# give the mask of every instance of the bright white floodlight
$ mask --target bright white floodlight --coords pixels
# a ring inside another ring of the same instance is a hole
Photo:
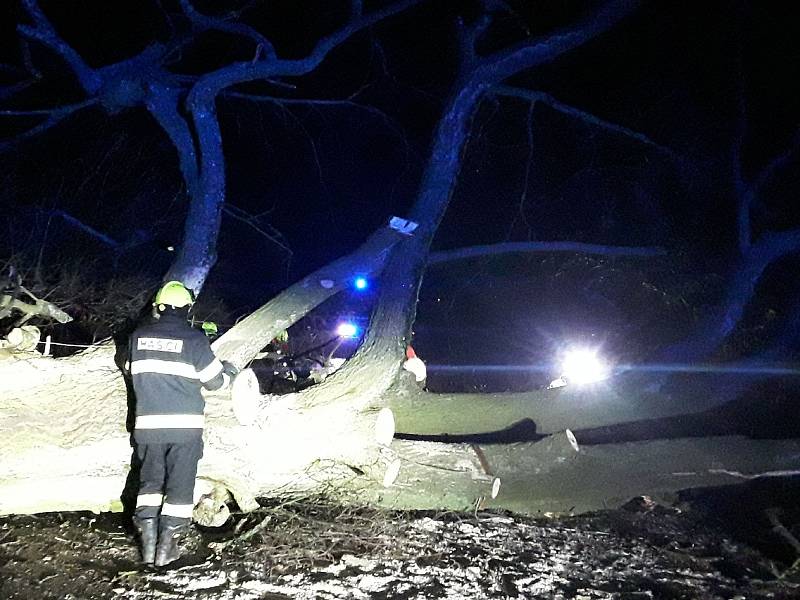
[[[608,376],[608,368],[597,355],[596,351],[584,349],[575,349],[566,353],[562,366],[562,376],[567,382],[577,384],[587,384],[603,380]]]
[[[355,324],[348,322],[341,322],[338,326],[336,331],[337,335],[343,338],[355,338],[358,334],[358,328]]]

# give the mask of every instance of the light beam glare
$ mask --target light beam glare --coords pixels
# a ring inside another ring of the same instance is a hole
[[[572,383],[580,385],[592,383],[606,379],[609,374],[609,370],[597,355],[595,351],[584,349],[574,349],[567,352],[562,363],[562,376],[568,383]]]
[[[617,375],[628,371],[647,372],[718,374],[763,375],[777,375],[800,376],[800,368],[772,366],[738,365],[718,365],[675,363],[655,363],[651,364],[622,364],[615,367],[612,374]],[[510,373],[531,372],[554,372],[558,367],[551,363],[537,363],[521,365],[483,365],[479,364],[461,365],[427,364],[429,372],[506,372]]]

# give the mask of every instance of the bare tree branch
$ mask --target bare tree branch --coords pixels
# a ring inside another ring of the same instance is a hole
[[[97,100],[93,98],[82,102],[53,109],[28,111],[8,110],[0,111],[0,116],[28,116],[47,115],[47,118],[38,125],[29,129],[22,133],[7,139],[0,141],[0,152],[8,149],[18,142],[36,135],[51,128],[83,108],[97,104]]]
[[[179,104],[183,90],[159,84],[151,84],[148,88],[145,104],[150,113],[169,137],[178,153],[180,169],[190,195],[196,188],[199,176],[199,170],[193,137],[186,119],[179,113]]]
[[[264,215],[252,215],[242,209],[227,203],[223,210],[227,214],[233,218],[247,225],[269,241],[277,246],[286,254],[288,259],[291,259],[293,252],[283,234],[270,224],[261,223],[259,218]]]
[[[795,160],[800,152],[800,128],[795,133],[790,146],[783,152],[771,160],[759,173],[751,185],[752,193],[756,196],[760,195],[764,187],[772,183],[777,176]]]
[[[786,150],[774,158],[760,170],[755,178],[749,181],[743,174],[742,161],[744,138],[744,125],[740,124],[734,142],[732,152],[734,187],[737,205],[737,223],[739,251],[741,256],[746,255],[754,244],[751,219],[753,207],[758,201],[765,188],[795,159],[800,151],[800,129],[796,132],[791,144]],[[739,122],[742,123],[745,117],[742,115]]]
[[[36,83],[36,79],[30,79],[23,81],[19,82],[6,86],[0,87],[0,101],[8,99],[27,88]]]
[[[543,253],[564,252],[610,256],[650,257],[666,255],[666,249],[657,247],[633,247],[601,245],[567,241],[542,242],[510,242],[487,245],[481,245],[443,251],[431,252],[428,258],[428,265],[432,265],[472,258],[514,253]]]
[[[510,239],[516,226],[517,222],[521,221],[527,229],[527,239],[531,240],[533,236],[533,229],[527,218],[525,211],[528,196],[530,177],[534,159],[534,150],[535,146],[533,136],[533,122],[535,102],[531,102],[528,107],[526,122],[526,133],[528,149],[525,165],[524,176],[516,213],[513,218],[507,230],[507,235],[506,240]]]
[[[190,0],[179,0],[180,7],[184,13],[197,28],[203,30],[214,30],[242,36],[250,38],[261,50],[260,51],[264,53],[263,60],[271,60],[277,57],[273,44],[262,34],[255,29],[244,23],[234,22],[221,18],[208,16],[199,12],[192,4]]]
[[[608,30],[631,13],[639,4],[639,0],[613,0],[603,5],[598,11],[589,15],[580,23],[566,28],[538,40],[526,40],[504,50],[499,51],[482,59],[472,78],[478,77],[491,84],[496,84],[522,71],[547,62],[585,44]]]
[[[359,103],[353,100],[363,90],[358,90],[345,99],[286,98],[228,91],[222,92],[222,97],[227,98],[245,100],[255,102],[263,102],[285,106],[294,105],[306,105],[326,107],[338,107],[355,109],[367,112],[379,118],[400,136],[402,132],[402,128],[398,122],[390,117],[383,111],[375,107]],[[403,139],[406,146],[405,137]]]
[[[557,111],[598,127],[636,140],[663,153],[676,160],[681,159],[673,150],[654,141],[644,134],[619,124],[608,121],[588,112],[562,102],[558,100],[551,95],[544,92],[503,85],[498,85],[492,88],[491,92],[503,96],[514,97],[530,101],[534,103],[540,102]]]
[[[87,94],[94,94],[100,89],[101,79],[94,69],[90,68],[75,50],[62,39],[41,9],[37,0],[23,0],[23,5],[35,24],[35,28],[25,25],[18,26],[18,31],[27,37],[37,41],[50,48],[68,64],[78,79],[81,86]]]
[[[4,63],[0,63],[0,73],[11,76],[20,78],[28,76],[29,74],[26,70],[16,65]]]
[[[756,293],[756,287],[767,268],[776,261],[786,256],[800,252],[800,227],[792,230],[765,233],[758,241],[750,245],[731,277],[722,300],[719,305],[700,327],[688,338],[665,349],[661,354],[662,359],[670,360],[691,361],[703,358],[713,352],[734,330],[743,317],[745,310]]]
[[[279,59],[231,64],[203,76],[190,93],[189,105],[207,104],[213,101],[222,89],[241,83],[262,79],[268,79],[278,76],[299,76],[309,73],[323,61],[330,51],[357,33],[389,17],[399,13],[415,5],[419,4],[424,0],[402,0],[354,20],[331,34],[321,39],[307,57],[300,59]]]
[[[116,240],[94,228],[66,212],[62,210],[57,209],[49,212],[50,216],[57,216],[62,218],[63,220],[97,240],[115,250],[119,250],[122,245]]]
[[[490,26],[492,19],[491,14],[485,13],[480,15],[476,21],[470,24],[466,24],[462,18],[459,18],[457,25],[457,31],[460,54],[460,67],[462,72],[466,72],[471,69],[478,59],[476,48],[478,42],[480,38]]]

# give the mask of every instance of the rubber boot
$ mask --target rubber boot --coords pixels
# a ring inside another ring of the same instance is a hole
[[[158,535],[158,518],[150,518],[142,519],[134,517],[133,521],[140,538],[142,559],[145,564],[153,564],[155,560],[157,539]]]
[[[179,539],[186,529],[187,525],[183,523],[176,523],[166,520],[162,517],[159,529],[158,543],[155,555],[155,566],[160,567],[166,566],[179,558],[181,554],[178,544]]]

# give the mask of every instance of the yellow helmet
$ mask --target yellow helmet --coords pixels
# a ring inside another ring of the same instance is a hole
[[[180,281],[169,281],[162,286],[156,295],[155,300],[155,305],[168,305],[174,308],[180,308],[193,305],[193,298],[191,293]]]

